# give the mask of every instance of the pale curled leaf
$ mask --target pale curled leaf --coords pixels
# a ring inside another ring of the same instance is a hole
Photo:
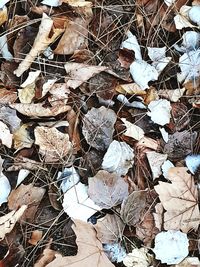
[[[35,118],[42,117],[46,117],[57,116],[58,114],[66,112],[70,110],[71,108],[71,107],[61,102],[60,104],[60,101],[57,105],[53,106],[49,107],[45,107],[45,103],[29,104],[15,103],[8,105],[12,108],[16,110],[20,113],[26,116]]]
[[[37,126],[34,131],[35,137],[35,144],[39,145],[40,149],[39,148],[39,153],[44,156],[45,163],[46,162],[53,162],[61,160],[64,157],[68,155],[72,152],[72,145],[70,141],[69,140],[69,136],[67,133],[63,133],[59,131],[54,127],[50,128],[42,126]]]
[[[102,208],[109,209],[120,204],[123,200],[125,198],[128,196],[128,185],[121,176],[115,173],[110,173],[106,171],[102,170],[101,170],[93,177],[89,177],[88,184],[89,184],[89,188],[88,193],[91,199],[98,205]]]
[[[152,256],[148,253],[148,249],[146,248],[134,248],[130,254],[129,252],[123,260],[123,264],[127,267],[149,267],[152,261]]]
[[[123,200],[121,208],[121,212],[120,212],[122,220],[123,220],[126,224],[134,226],[140,221],[140,217],[146,206],[146,197],[147,191],[133,191],[128,197]]]
[[[175,167],[169,169],[167,178],[171,181],[171,184],[164,182],[159,181],[159,184],[154,187],[156,191],[159,195],[160,200],[163,206],[166,211],[164,214],[164,230],[181,230],[187,233],[189,230],[198,228],[200,220],[200,217],[198,205],[198,195],[197,188],[194,183],[194,179],[191,175],[187,173],[187,168],[183,167]]]
[[[122,42],[121,47],[121,48],[125,48],[129,50],[133,50],[135,53],[135,58],[138,60],[142,60],[142,58],[140,46],[135,35],[133,35],[129,30],[126,34],[128,38],[124,41]]]
[[[0,179],[0,207],[3,203],[7,202],[8,197],[11,191],[11,186],[9,181],[7,177],[2,173],[1,172]]]
[[[26,147],[26,148],[30,148],[34,142],[35,141],[31,138],[29,130],[29,126],[30,127],[32,126],[28,124],[23,124],[20,128],[15,131],[13,135],[14,144],[14,148],[17,150],[19,150]]]
[[[134,154],[133,150],[127,143],[123,142],[119,142],[115,140],[110,144],[110,145],[103,159],[102,166],[103,169],[109,172],[115,172],[121,175],[126,175],[128,171],[128,169],[132,167],[133,166],[133,162]]]
[[[11,134],[9,129],[7,125],[1,121],[0,122],[0,139],[3,145],[8,146],[6,147],[11,148],[12,146],[12,144],[13,134]]]
[[[23,214],[27,207],[26,205],[22,205],[18,210],[14,210],[5,215],[1,217],[0,218],[0,240],[4,239],[6,234],[11,232],[14,227],[16,223],[20,218]]]
[[[166,160],[167,158],[167,154],[164,154],[158,153],[154,151],[148,151],[150,152],[146,152],[147,158],[150,165],[151,170],[153,175],[153,179],[156,179],[157,178],[162,174],[161,167]]]
[[[18,77],[20,77],[30,66],[37,56],[45,50],[64,30],[65,29],[53,29],[51,36],[50,33],[51,29],[52,31],[53,24],[53,20],[44,13],[43,14],[42,18],[38,33],[36,37],[33,45],[31,49],[23,61],[19,64],[18,68],[14,71],[14,74]]]
[[[152,121],[162,126],[170,122],[171,114],[171,112],[170,114],[172,108],[171,107],[170,102],[166,100],[161,99],[159,100],[151,101],[151,102],[148,106],[150,112],[147,113],[148,116],[150,116]],[[159,113],[159,117],[158,115]]]
[[[114,267],[114,265],[109,261],[107,257],[103,251],[103,248],[101,242],[97,239],[96,234],[96,232],[91,224],[77,220],[73,220],[74,224],[72,227],[76,235],[76,241],[78,248],[78,252],[76,256],[68,256],[64,257],[61,255],[57,253],[55,254],[55,258],[51,263],[47,264],[47,266],[45,267],[61,267],[73,265],[71,266],[76,267],[87,267],[91,266],[100,267]]]
[[[143,129],[142,129],[136,125],[135,125],[132,123],[131,123],[124,118],[121,118],[121,119],[125,125],[126,126],[126,130],[123,134],[126,136],[131,137],[138,141],[142,138],[144,137],[144,133]]]

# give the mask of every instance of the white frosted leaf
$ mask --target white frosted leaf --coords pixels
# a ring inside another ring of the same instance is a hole
[[[62,181],[60,185],[60,188],[63,192],[64,193],[75,185],[80,181],[80,178],[77,172],[73,166],[69,168],[65,168],[63,172],[59,172],[58,175],[57,179],[58,181]]]
[[[196,5],[198,6],[192,6],[190,10],[188,11],[188,15],[191,21],[192,21],[198,25],[199,27],[200,25],[200,5]]]
[[[107,255],[109,259],[113,262],[122,262],[124,258],[126,255],[126,250],[119,244],[121,243],[114,243],[110,244],[105,244],[104,247],[103,245],[104,251]]]
[[[120,175],[126,175],[128,171],[128,169],[132,167],[134,160],[133,162],[134,155],[133,150],[127,143],[123,142],[119,142],[115,140],[110,144],[110,145],[105,155],[104,156],[102,166],[103,169],[109,172],[115,172],[119,174]]]
[[[188,31],[183,34],[182,39],[183,40],[181,46],[179,46],[176,44],[174,45],[175,49],[179,51],[180,52],[185,52],[198,49],[198,48],[200,44],[200,33],[195,31]]]
[[[120,94],[117,96],[117,100],[123,103],[123,105],[127,106],[128,107],[143,109],[146,109],[146,106],[141,102],[137,101],[129,102],[129,101],[126,96],[122,95],[124,94]]]
[[[161,168],[163,173],[163,175],[167,180],[168,176],[168,172],[170,168],[174,167],[173,163],[171,161],[167,160],[163,163],[163,164]]]
[[[152,66],[143,60],[135,60],[130,66],[130,72],[135,82],[139,85],[141,89],[146,90],[144,89],[149,88],[148,82],[157,80],[159,75],[158,71]]]
[[[25,83],[22,83],[20,87],[24,88],[31,84],[35,82],[35,81],[39,76],[41,72],[40,70],[36,70],[38,71],[33,71],[29,72],[27,79],[23,82]]]
[[[170,230],[166,232],[161,232],[156,235],[155,240],[155,246],[153,250],[156,256],[156,259],[161,260],[162,263],[171,264],[177,264],[181,262],[188,255],[189,251],[188,246],[189,248],[189,242],[186,234],[179,231]]]
[[[147,158],[153,175],[153,179],[156,179],[157,178],[162,174],[161,167],[164,162],[167,158],[167,154],[164,154],[158,153],[154,151],[148,151],[150,152],[146,152]]]
[[[147,115],[151,117],[151,120],[155,123],[159,124],[159,125],[163,126],[168,123],[170,122],[171,115],[170,110],[171,112],[171,106],[169,101],[164,99],[165,100],[161,99],[159,100],[151,101],[151,102],[148,106],[148,107],[150,111],[151,112],[147,112]]]
[[[9,195],[11,190],[11,186],[9,181],[6,176],[4,176],[1,172],[0,181],[0,207],[2,204],[3,203],[7,202],[7,199]]]
[[[129,31],[127,33],[128,39],[126,39],[126,40],[122,42],[121,48],[127,48],[125,49],[133,50],[135,53],[135,58],[139,60],[142,60],[142,57],[140,47],[137,40],[136,36],[134,35]]]
[[[175,0],[164,0],[165,3],[168,7],[172,5],[177,1]]]
[[[152,66],[156,68],[155,69],[158,71],[159,75],[171,60],[171,57],[166,57],[165,52],[166,54],[166,47],[159,48],[155,47],[148,47],[148,55],[153,62],[152,61]]]
[[[25,169],[21,169],[19,172],[17,180],[16,188],[19,184],[21,184],[22,181],[29,175],[30,171]]]
[[[0,9],[2,9],[6,3],[7,3],[11,0],[1,0],[0,3]]]
[[[43,0],[41,3],[44,5],[52,6],[53,7],[57,7],[61,5],[61,4],[60,0]]]
[[[192,174],[193,174],[197,171],[200,166],[200,154],[196,155],[188,155],[185,159],[186,165]]]
[[[159,127],[159,129],[161,133],[163,140],[167,143],[169,139],[169,135],[167,131],[166,132],[165,128],[161,127]]]

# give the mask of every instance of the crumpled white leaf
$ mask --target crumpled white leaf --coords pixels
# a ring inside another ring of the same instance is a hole
[[[169,139],[169,135],[167,131],[166,131],[164,127],[159,127],[159,129],[161,133],[163,140],[167,143]]]
[[[135,82],[139,85],[141,89],[145,90],[145,89],[149,88],[148,82],[150,81],[154,81],[158,79],[159,74],[155,67],[149,64],[143,60],[135,60],[130,66],[130,72]]]
[[[183,40],[180,46],[176,44],[174,45],[175,49],[179,51],[180,52],[187,52],[189,51],[198,49],[200,44],[200,33],[195,31],[186,31],[182,36],[182,40]]]
[[[193,16],[193,10],[191,13],[191,18],[189,16],[189,11],[190,11],[192,7],[190,6],[183,5],[180,9],[178,14],[174,17],[174,21],[175,23],[176,29],[181,29],[189,27],[193,28],[197,28],[196,26],[192,24],[189,20],[191,19],[192,20]]]
[[[158,153],[154,151],[148,151],[147,153],[146,151],[147,158],[153,175],[153,179],[156,179],[157,178],[162,174],[161,167],[166,160],[167,158],[167,154],[164,154]]]
[[[181,84],[183,82],[185,83],[192,80],[193,81],[199,77],[200,67],[200,49],[198,49],[193,51],[193,50],[183,54],[179,59],[179,66],[181,70],[181,73],[178,73],[177,76],[178,80]]]
[[[160,90],[159,91],[159,96],[163,97],[171,101],[172,102],[177,102],[183,95],[185,91],[185,88],[176,88],[178,89],[166,90],[168,89]]]
[[[7,200],[11,190],[11,186],[9,181],[7,177],[1,172],[0,177],[0,207],[3,203],[7,202]]]
[[[120,175],[126,175],[128,171],[128,169],[132,167],[134,160],[133,162],[134,154],[133,150],[127,143],[123,142],[119,142],[115,140],[109,145],[109,147],[103,159],[102,166],[103,169],[109,172],[115,172],[119,174]]]
[[[64,194],[64,197],[62,205],[65,212],[71,217],[75,219],[78,219],[87,222],[88,218],[89,218],[95,213],[100,210],[102,209],[94,203],[89,197],[87,191],[87,186],[86,186],[80,182],[79,183],[75,185]]]
[[[188,155],[185,159],[186,165],[192,174],[196,174],[195,173],[198,169],[200,166],[200,154],[196,155],[192,154],[194,155]]]
[[[0,9],[2,9],[5,5],[5,4],[9,2],[11,0],[1,0],[0,5]]]
[[[175,0],[164,0],[165,3],[168,7],[172,5],[177,1]]]
[[[153,62],[152,63],[152,67],[153,65],[158,72],[160,74],[171,60],[171,57],[166,57],[166,47],[159,48],[155,47],[147,47],[148,51],[148,55]]]
[[[195,23],[199,26],[200,26],[200,5],[194,5],[196,6],[192,6],[190,10],[188,12],[188,16],[191,21]]]
[[[12,144],[13,134],[11,134],[9,129],[7,125],[4,122],[0,121],[0,139],[3,145],[8,146],[6,147],[11,148],[12,146]]]
[[[170,160],[166,160],[161,167],[163,175],[167,180],[168,178],[168,172],[170,168],[174,167],[174,165]]]
[[[123,134],[126,136],[131,137],[138,141],[142,138],[144,137],[144,133],[143,129],[138,126],[133,124],[134,123],[131,123],[124,118],[121,118],[121,119],[125,125],[126,126],[126,130]]]
[[[105,244],[103,245],[104,251],[109,259],[112,261],[110,262],[122,262],[124,258],[126,255],[126,251],[124,247],[122,247],[120,243],[114,243],[110,244]]]
[[[122,95],[124,94],[120,94],[117,96],[117,100],[123,103],[123,105],[127,106],[128,107],[136,108],[141,109],[146,109],[146,106],[141,102],[137,101],[129,102],[129,101],[126,96]]]
[[[159,99],[161,100],[157,100],[151,101],[148,107],[150,111],[151,112],[147,112],[147,115],[151,117],[151,120],[155,123],[159,124],[159,125],[163,126],[168,123],[170,122],[171,114],[170,112],[171,110],[172,109],[169,101],[164,99]]]
[[[2,54],[2,57],[7,60],[12,60],[13,58],[12,54],[9,52],[8,47],[7,40],[7,36],[5,33],[4,35],[0,37],[0,54]]]
[[[80,178],[75,168],[73,166],[69,168],[65,168],[63,172],[59,172],[58,175],[57,179],[58,181],[62,181],[60,185],[60,188],[62,191],[64,193],[75,185],[80,181]]]
[[[148,250],[149,249],[141,247],[143,248],[134,248],[130,254],[129,252],[123,260],[123,264],[127,267],[149,267],[152,261],[152,257],[148,252]]]
[[[162,263],[173,264],[177,264],[181,262],[188,255],[189,251],[189,241],[186,234],[179,231],[170,230],[166,232],[161,232],[156,235],[155,240],[155,245],[154,249],[152,249],[156,256],[156,259],[161,260]]]
[[[133,50],[135,53],[135,58],[139,60],[142,60],[142,58],[140,46],[138,43],[136,36],[134,35],[133,35],[129,30],[126,34],[128,38],[127,40],[126,38],[126,40],[122,42],[121,47],[121,48],[125,48],[131,50]]]
[[[30,71],[27,78],[20,86],[20,87],[24,88],[29,85],[35,82],[35,81],[39,76],[41,72],[42,71],[39,70],[35,71]]]

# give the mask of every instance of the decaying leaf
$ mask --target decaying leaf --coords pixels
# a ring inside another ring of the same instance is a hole
[[[134,191],[122,202],[121,213],[120,211],[121,217],[126,224],[134,226],[140,221],[140,217],[146,206],[146,197],[147,191]]]
[[[14,132],[13,136],[14,144],[14,148],[17,150],[19,150],[26,147],[26,148],[30,148],[34,142],[35,141],[31,138],[29,130],[29,126],[30,127],[32,126],[28,124],[23,124],[18,130]]]
[[[31,183],[27,185],[22,184],[16,189],[13,190],[10,195],[8,201],[8,206],[10,210],[16,210],[19,206],[26,205],[27,205],[27,208],[20,220],[25,221],[32,222],[34,221],[34,217],[37,210],[38,206],[44,195],[45,191],[45,189],[40,187],[34,187]]]
[[[94,226],[95,229],[97,233],[97,237],[101,242],[105,244],[109,243],[113,243],[118,242],[118,240],[122,238],[123,233],[125,226],[125,225],[118,215],[114,214],[106,214],[106,216],[101,219],[98,219],[97,223]]]
[[[114,265],[109,261],[107,257],[103,251],[103,248],[101,242],[97,239],[96,235],[96,231],[94,230],[93,226],[85,222],[82,222],[78,220],[72,220],[74,221],[74,225],[72,227],[76,235],[76,241],[78,248],[78,252],[76,256],[72,256],[64,257],[61,255],[57,253],[55,255],[55,259],[45,267],[60,267],[73,265],[71,266],[75,267],[81,267],[79,266],[86,267],[90,266],[101,267],[114,267]]]
[[[128,196],[128,185],[121,176],[115,173],[110,173],[106,171],[102,170],[100,170],[94,177],[90,177],[88,181],[89,187],[88,193],[91,199],[98,205],[102,208],[109,209],[120,204],[123,200],[125,198]]]
[[[30,66],[37,56],[45,50],[48,46],[50,44],[65,30],[63,28],[59,29],[53,28],[52,30],[53,24],[53,20],[44,13],[43,14],[41,22],[38,33],[36,37],[33,45],[30,51],[26,56],[24,60],[20,63],[18,67],[14,72],[14,74],[18,77],[20,77]],[[50,36],[50,31],[52,31],[51,35]]]
[[[132,123],[131,123],[124,118],[121,118],[121,119],[126,127],[126,131],[123,134],[126,136],[131,137],[138,141],[144,137],[144,133],[143,129],[142,129],[136,125]]]
[[[142,96],[145,95],[146,95],[146,91],[142,90],[136,83],[132,83],[128,84],[124,84],[116,85],[118,86],[114,89],[118,92],[122,94],[138,95]]]
[[[74,7],[90,7],[92,6],[92,2],[83,0],[43,0],[42,3],[43,4],[55,7],[62,5],[62,3],[66,3]]]
[[[177,102],[183,95],[185,91],[185,88],[180,88],[182,89],[166,90],[168,89],[164,90],[159,90],[158,95],[159,93],[159,96],[166,98],[171,101],[173,102]]]
[[[114,111],[103,106],[99,108],[92,108],[85,116],[83,120],[83,124],[82,131],[87,143],[98,150],[104,150],[109,147],[110,143],[112,142],[112,138],[114,130],[114,125],[116,121],[117,117]]]
[[[166,160],[167,158],[167,154],[164,154],[158,153],[154,151],[148,151],[147,153],[146,151],[147,158],[150,165],[153,176],[153,179],[156,179],[157,178],[162,174],[161,167]]]
[[[115,172],[119,174],[120,175],[126,175],[128,171],[128,169],[132,167],[133,166],[133,162],[134,154],[133,150],[127,143],[123,142],[119,142],[115,140],[109,145],[109,147],[103,159],[102,166],[103,169],[109,172]]]
[[[54,84],[50,89],[49,92],[51,95],[51,101],[62,100],[66,105],[68,98],[68,94],[69,96],[70,91],[66,84],[67,83],[58,83]]]
[[[162,263],[173,264],[177,264],[181,262],[188,255],[189,251],[188,249],[189,245],[189,241],[186,234],[179,231],[170,230],[170,231],[165,232],[161,232],[156,235],[155,242],[155,246],[153,250],[155,254],[157,259],[161,260]]]
[[[154,187],[156,191],[159,195],[160,200],[163,206],[166,211],[164,214],[164,230],[181,230],[186,233],[192,229],[197,229],[199,225],[200,219],[200,215],[198,205],[198,193],[197,188],[194,183],[194,178],[187,172],[187,168],[183,167],[175,167],[169,169],[167,178],[171,181],[171,184],[169,183],[159,181],[159,184]]]
[[[11,232],[15,225],[18,220],[20,219],[27,208],[27,206],[26,205],[22,205],[18,210],[14,210],[5,215],[1,217],[0,218],[0,240],[4,239],[6,234]]]
[[[99,73],[108,69],[108,67],[104,66],[97,66],[89,65],[82,63],[69,62],[65,64],[65,69],[68,75],[68,76],[66,79],[66,83],[68,87],[75,89],[88,80],[92,77]]]
[[[31,239],[28,240],[28,243],[35,246],[36,244],[37,246],[37,243],[41,240],[43,233],[43,232],[38,230],[34,230],[31,235]]]
[[[58,114],[66,112],[70,110],[71,108],[71,107],[59,101],[56,101],[53,106],[47,107],[46,108],[45,103],[29,104],[15,103],[8,105],[12,108],[16,110],[22,114],[27,116],[35,118],[42,117],[49,117],[58,115]]]
[[[40,149],[39,148],[39,153],[44,156],[45,163],[46,162],[53,162],[61,160],[64,157],[68,155],[72,152],[72,145],[70,141],[69,140],[69,136],[67,133],[63,133],[58,130],[54,127],[50,128],[42,126],[37,126],[34,131],[35,137],[35,144],[39,145]]]
[[[10,104],[15,102],[17,98],[17,93],[13,91],[2,88],[0,88],[0,104],[7,105],[5,104]]]
[[[46,246],[39,258],[34,265],[34,267],[43,267],[48,266],[46,265],[55,259],[55,257],[56,251],[55,251],[51,249],[50,248],[50,241]]]
[[[152,256],[148,253],[148,249],[146,248],[134,248],[130,254],[129,252],[123,260],[123,264],[127,267],[149,267],[152,261]]]

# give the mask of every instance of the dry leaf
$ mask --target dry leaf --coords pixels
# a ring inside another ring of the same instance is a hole
[[[173,102],[177,102],[183,95],[185,91],[185,88],[180,88],[182,89],[166,90],[168,89],[164,90],[159,90],[158,95],[162,97],[166,98],[171,101]]]
[[[28,243],[35,246],[35,244],[36,246],[41,239],[43,234],[43,232],[38,230],[34,230],[31,235],[31,239],[28,240]]]
[[[51,249],[50,248],[50,244],[52,241],[51,239],[50,241],[46,246],[41,255],[34,265],[34,267],[46,267],[48,263],[52,262],[55,258],[56,251],[55,251]]]
[[[7,171],[21,171],[19,170],[23,169],[32,170],[30,171],[41,169],[47,171],[47,170],[44,166],[43,168],[43,163],[33,160],[30,159],[22,156],[21,156],[14,158],[14,162],[13,165],[7,168]]]
[[[7,21],[8,17],[7,11],[7,7],[6,6],[2,6],[4,7],[1,7],[0,14],[0,26],[5,22]]]
[[[108,69],[108,67],[104,66],[96,66],[88,65],[83,63],[67,62],[65,65],[65,69],[67,73],[68,76],[66,78],[66,83],[68,87],[75,89],[88,80],[92,77],[99,73]]]
[[[147,115],[151,117],[151,120],[155,123],[159,124],[159,125],[163,126],[168,123],[170,122],[171,115],[170,110],[171,112],[171,106],[169,101],[167,100],[160,99],[160,100],[151,101],[151,102],[148,106],[148,107],[150,111],[151,112],[147,112]],[[159,117],[158,115],[159,113]]]
[[[50,263],[45,267],[61,267],[73,265],[71,266],[75,267],[87,267],[91,266],[100,267],[114,267],[114,265],[109,261],[107,257],[103,251],[103,248],[101,242],[97,239],[96,235],[96,231],[94,230],[93,226],[87,223],[77,220],[72,220],[74,221],[74,225],[72,227],[77,237],[76,241],[78,248],[78,252],[76,256],[70,256],[62,257],[62,255],[56,253],[55,256],[56,258]]]
[[[11,191],[11,187],[10,183],[8,179],[2,172],[1,170],[0,181],[0,207],[3,203],[7,202],[8,197]],[[1,160],[2,162],[2,159]]]
[[[4,104],[3,105],[14,103],[17,99],[17,93],[13,91],[2,88],[0,88],[0,104]]]
[[[171,184],[169,183],[159,181],[159,184],[154,187],[156,191],[159,195],[160,200],[163,206],[166,211],[164,214],[164,230],[181,230],[187,233],[189,230],[198,228],[200,220],[200,217],[198,205],[198,193],[197,188],[194,183],[194,179],[191,175],[187,173],[187,168],[183,167],[175,167],[169,169],[167,178],[171,181]]]
[[[19,150],[23,148],[31,148],[31,147],[34,142],[35,141],[31,138],[29,130],[29,126],[30,127],[32,126],[29,124],[23,124],[18,130],[14,132],[13,136],[14,144],[14,148],[17,150]]]
[[[0,137],[1,143],[9,148],[13,147],[12,146],[12,144],[13,134],[11,134],[9,129],[7,125],[1,121],[0,122]]]
[[[0,240],[4,239],[6,234],[11,232],[15,225],[18,220],[20,219],[27,208],[27,206],[26,205],[22,205],[18,210],[14,210],[5,215],[1,217],[0,218]]]
[[[120,204],[123,200],[125,198],[128,196],[128,185],[118,174],[114,173],[110,173],[106,171],[102,170],[101,170],[93,177],[89,177],[88,181],[89,187],[88,193],[90,197],[95,203],[96,204],[102,208],[107,209],[109,209]]]
[[[13,190],[10,195],[8,201],[8,206],[10,210],[14,210],[18,208],[19,206],[26,205],[28,206],[26,211],[23,215],[21,219],[23,221],[33,222],[34,220],[35,213],[37,212],[38,206],[44,195],[45,191],[45,189],[40,187],[34,187],[31,183],[27,185],[22,184],[16,189]]]
[[[121,118],[121,119],[125,125],[126,126],[126,130],[123,134],[126,136],[132,137],[133,138],[138,141],[142,138],[144,137],[144,133],[143,129],[142,129],[136,125],[133,124],[128,121],[124,118]]]
[[[39,148],[39,153],[44,156],[45,163],[46,162],[53,162],[61,160],[64,157],[68,155],[72,152],[72,145],[70,141],[69,140],[69,136],[67,133],[63,133],[59,131],[54,127],[50,128],[42,126],[37,126],[34,131],[35,137],[35,144],[39,145],[40,149]]]
[[[114,214],[106,214],[106,216],[101,219],[98,219],[97,223],[94,226],[95,229],[97,233],[97,237],[101,242],[105,244],[109,243],[113,243],[118,242],[119,239],[122,239],[123,232],[125,227],[125,225],[118,215]]]
[[[122,212],[120,212],[122,220],[128,225],[130,225],[135,226],[140,220],[141,215],[144,210],[146,206],[146,199],[147,191],[134,191],[122,202],[121,211]]]
[[[123,264],[127,267],[149,267],[152,261],[152,256],[148,253],[148,249],[146,248],[134,248],[130,254],[129,252],[123,260]]]
[[[146,91],[142,90],[136,83],[132,83],[128,84],[121,84],[116,86],[115,90],[120,93],[123,94],[137,95],[141,96],[146,95]]]
[[[66,83],[58,83],[54,84],[50,89],[49,92],[51,95],[51,99],[50,103],[52,101],[61,100],[66,104],[68,100],[68,96],[70,92],[69,88],[67,87]]]
[[[14,71],[14,74],[18,77],[20,77],[30,66],[37,56],[45,50],[49,45],[50,44],[65,30],[63,29],[58,29],[54,28],[52,29],[54,21],[44,13],[43,14],[41,22],[38,33],[36,37],[33,45],[31,49],[23,61],[19,64],[18,68]]]
[[[188,257],[186,258],[180,263],[173,266],[174,267],[200,267],[200,262],[198,258],[196,257]]]
[[[81,143],[79,129],[79,111],[78,113],[71,109],[67,114],[66,118],[69,123],[69,136],[71,141],[73,145],[73,147],[75,151],[79,151],[81,148]]]
[[[98,150],[103,150],[107,149],[112,141],[113,131],[114,133],[114,125],[116,121],[117,117],[114,111],[103,106],[99,108],[92,108],[85,116],[83,120],[83,124],[82,131],[87,143]]]
[[[4,122],[7,126],[8,125],[11,132],[11,133],[15,133],[13,132],[15,131],[20,127],[21,121],[18,117],[16,111],[12,109],[7,106],[3,106],[1,107],[0,108],[0,121],[1,119],[3,123]]]
[[[66,112],[70,110],[71,108],[71,107],[59,101],[58,101],[54,103],[54,106],[46,107],[45,108],[45,103],[29,104],[16,103],[8,105],[12,108],[16,110],[20,113],[26,116],[35,118],[42,117],[46,117],[57,116],[58,114]],[[57,103],[58,102],[60,103]]]
[[[130,167],[131,168],[132,167],[134,162],[133,157],[134,159],[134,154],[133,150],[127,143],[123,142],[119,142],[115,140],[110,144],[110,145],[103,159],[102,166],[103,169],[109,172],[115,172],[120,175],[126,175]]]
[[[8,49],[7,38],[7,34],[3,34],[5,35],[0,36],[0,54],[2,54],[2,57],[7,60],[9,61],[13,59],[13,57],[11,53],[10,53]]]
[[[43,4],[55,7],[62,5],[62,3],[66,3],[74,7],[92,7],[92,2],[83,0],[43,0],[42,3]]]
[[[151,170],[153,175],[153,179],[156,179],[157,178],[162,174],[161,167],[166,160],[167,158],[167,154],[164,154],[158,153],[154,151],[148,151],[147,153],[146,151],[147,158],[150,165]]]

